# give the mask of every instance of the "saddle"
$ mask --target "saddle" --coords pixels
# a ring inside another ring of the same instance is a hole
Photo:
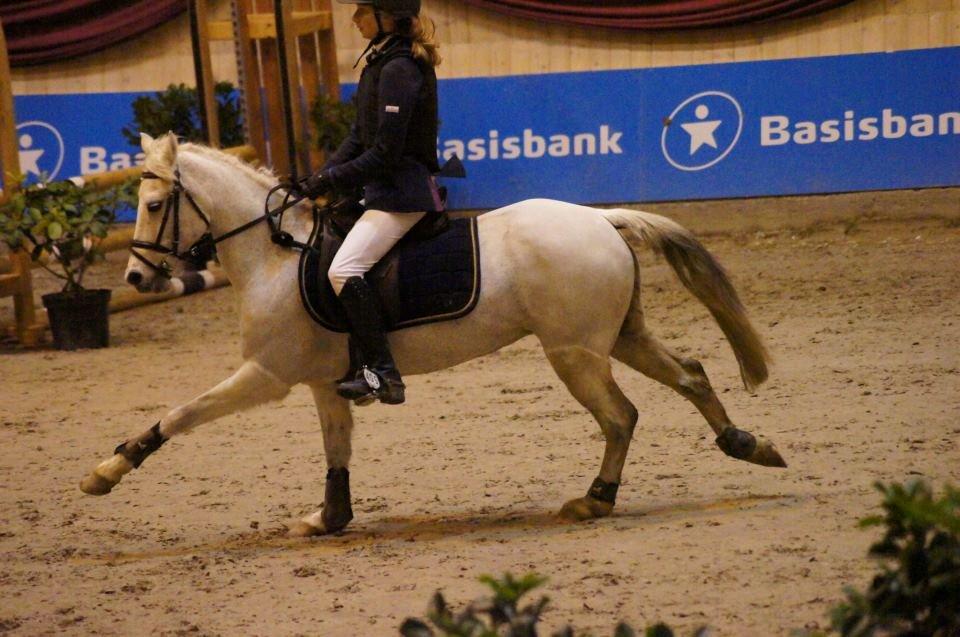
[[[386,331],[392,331],[429,323],[462,318],[475,308],[480,294],[480,258],[476,219],[450,220],[445,212],[431,212],[418,222],[411,231],[364,276],[378,293],[381,300]],[[325,328],[337,332],[349,332],[349,325],[340,303],[328,279],[327,272],[337,251],[362,210],[354,200],[341,200],[329,208],[314,210],[314,225],[308,243],[311,249],[302,251],[299,267],[299,285],[302,303],[312,319]]]

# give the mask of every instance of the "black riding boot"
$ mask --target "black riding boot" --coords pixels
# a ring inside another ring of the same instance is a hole
[[[349,367],[346,373],[340,378],[335,381],[338,385],[357,380],[362,381],[364,364],[362,354],[359,349],[356,339],[352,335],[348,337]],[[376,401],[376,396],[372,393],[368,393],[352,399],[355,405],[360,406],[366,406]]]
[[[403,404],[405,386],[391,354],[383,323],[379,300],[375,292],[362,277],[352,277],[347,280],[338,297],[341,302],[350,323],[352,336],[361,352],[364,364],[356,378],[339,383],[337,391],[340,396],[353,400],[361,400],[372,395],[385,404]]]

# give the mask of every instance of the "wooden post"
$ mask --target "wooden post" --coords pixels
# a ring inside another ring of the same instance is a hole
[[[18,251],[10,256],[9,262],[11,266],[8,273],[0,274],[0,296],[14,296],[15,334],[24,346],[35,346],[39,341],[43,329],[37,323],[33,297],[32,280],[29,255],[22,251]],[[4,191],[5,196],[19,187],[16,178],[20,173],[19,154],[8,54],[2,23],[0,21],[0,161],[2,161]]]
[[[330,28],[318,33],[319,49],[321,60],[321,78],[324,90],[329,97],[340,100],[340,85],[336,44],[335,37],[335,29],[332,24]],[[331,0],[318,0],[318,10],[329,12],[332,17]]]
[[[300,66],[297,51],[297,34],[291,29],[293,25],[292,4],[290,0],[275,0],[275,21],[276,37],[278,45],[280,80],[284,110],[283,116],[284,124],[282,131],[285,134],[291,172],[294,176],[303,176],[309,169],[309,146],[304,143],[304,120],[301,107],[300,90]]]
[[[203,134],[207,143],[215,148],[220,146],[220,135],[217,105],[210,53],[209,22],[206,0],[190,0],[189,8],[194,60],[194,67]]]
[[[239,59],[245,37],[251,39],[249,51],[259,50],[259,74],[253,73],[256,68],[253,59],[238,64],[248,72],[242,72],[245,96],[249,98],[249,121],[255,125],[254,118],[261,115],[267,141],[262,146],[252,126],[250,143],[258,144],[259,155],[280,175],[292,175],[291,156],[296,165],[296,173],[301,174],[321,164],[322,155],[313,151],[310,144],[309,105],[320,91],[319,78],[324,77],[326,95],[339,99],[339,82],[335,45],[332,35],[332,17],[330,0],[287,0],[278,4],[271,0],[233,0],[233,22],[217,21],[210,24],[210,38],[220,40],[233,39],[237,43]],[[287,72],[289,80],[290,126],[285,119],[281,74]],[[263,95],[255,95],[252,87],[263,85]],[[252,10],[246,12],[248,1],[252,4]],[[284,57],[288,60],[285,69],[281,61]],[[260,104],[253,103],[260,96]],[[245,25],[246,34],[240,32]],[[322,51],[318,60],[318,50]]]
[[[264,162],[268,157],[263,125],[263,108],[261,102],[261,83],[257,66],[256,43],[250,36],[248,17],[250,13],[249,0],[232,0],[233,24],[233,36],[237,61],[239,82],[242,90],[244,125],[246,137],[245,143],[255,146],[258,157]]]
[[[259,39],[262,75],[262,82],[264,91],[263,100],[267,115],[267,134],[270,151],[269,156],[274,172],[281,176],[289,175],[291,171],[288,158],[288,153],[284,131],[283,109],[279,84],[279,64],[277,40],[273,38]],[[273,0],[255,0],[257,13],[273,13]]]
[[[0,21],[0,165],[2,169],[0,176],[0,182],[8,193],[18,186],[12,176],[20,174],[19,155],[19,148],[16,133],[16,129],[9,63],[5,38],[3,30],[2,21]]]

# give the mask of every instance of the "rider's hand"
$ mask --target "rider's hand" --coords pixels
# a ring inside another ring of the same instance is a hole
[[[328,179],[321,173],[316,173],[298,181],[295,188],[298,192],[311,199],[315,199],[328,193],[331,189],[331,185]]]

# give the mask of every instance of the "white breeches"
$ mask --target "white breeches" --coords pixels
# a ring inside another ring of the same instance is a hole
[[[422,212],[400,213],[375,210],[367,210],[357,221],[347,235],[329,267],[328,277],[335,292],[338,296],[346,281],[351,277],[362,276],[370,270],[426,213]]]

